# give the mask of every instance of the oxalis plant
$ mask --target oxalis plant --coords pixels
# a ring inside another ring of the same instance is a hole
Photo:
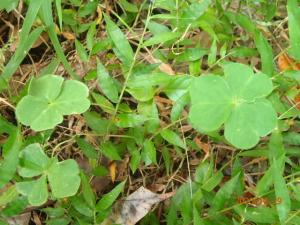
[[[30,180],[16,183],[16,186],[18,192],[26,196],[27,196],[29,203],[34,206],[38,206],[44,204],[47,200],[49,196],[48,189],[47,180],[51,189],[52,196],[55,198],[62,198],[71,196],[75,195],[80,185],[80,181],[79,170],[78,166],[75,160],[70,159],[60,162],[59,163],[57,158],[48,158],[39,144],[31,144],[21,151],[20,156],[20,166],[18,171],[19,175]],[[29,179],[34,177],[39,177],[36,179]]]
[[[30,127],[36,131],[41,131],[54,128],[55,126],[63,121],[63,116],[67,115],[83,113],[90,107],[90,102],[88,98],[89,92],[88,87],[81,82],[73,80],[65,80],[60,76],[49,74],[32,80],[28,89],[28,94],[21,99],[16,108],[16,116],[19,122]],[[27,196],[29,203],[34,206],[42,205],[46,202],[49,196],[47,182],[51,188],[52,198],[62,198],[75,195],[80,185],[79,167],[74,159],[69,159],[58,163],[58,158],[48,158],[39,144],[31,144],[21,151],[20,156],[20,167],[18,171],[20,176],[29,180],[17,183],[16,187],[19,193]]]
[[[41,131],[54,128],[58,124],[62,122],[64,115],[79,114],[85,112],[90,106],[90,102],[88,99],[89,92],[88,88],[84,83],[74,80],[65,80],[60,76],[49,74],[32,80],[29,86],[28,93],[26,96],[21,99],[16,108],[16,118],[23,124],[29,126],[36,131]]]
[[[277,126],[277,115],[271,104],[266,98],[272,91],[273,87],[271,79],[266,75],[262,73],[254,73],[250,67],[243,64],[235,63],[228,63],[223,66],[224,70],[224,77],[211,74],[207,75],[203,75],[194,79],[189,90],[192,104],[189,115],[190,122],[194,128],[200,132],[210,132],[218,130],[224,123],[224,133],[226,140],[236,147],[242,149],[248,149],[253,147],[258,143],[260,138],[269,134]]]

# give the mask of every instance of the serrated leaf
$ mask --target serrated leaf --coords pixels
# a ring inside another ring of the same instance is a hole
[[[25,125],[30,126],[33,130],[40,131],[53,128],[58,124],[62,122],[64,115],[77,114],[85,112],[90,107],[90,101],[87,99],[89,91],[86,85],[78,81],[72,80],[63,81],[63,78],[49,74],[33,80],[29,88],[28,95],[27,95],[21,99],[16,108],[16,115],[19,121]]]

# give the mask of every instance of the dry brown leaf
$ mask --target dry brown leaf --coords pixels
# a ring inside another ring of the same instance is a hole
[[[147,54],[143,54],[143,56],[146,60],[148,62],[152,64],[159,63],[160,63],[159,69],[161,69],[159,70],[170,75],[175,75],[175,73],[171,66],[168,64],[164,63],[159,60],[155,58],[154,57],[154,56],[150,54],[146,55]]]
[[[65,31],[60,34],[64,35],[62,36],[68,40],[75,40],[75,35],[72,33]]]
[[[128,225],[134,225],[146,215],[151,209],[153,205],[159,203],[159,202],[169,198],[175,194],[174,192],[163,194],[157,194],[152,192],[144,187],[140,187],[140,188],[127,197],[121,204],[115,206],[115,209],[108,219],[105,220],[101,225],[117,224]]]
[[[284,54],[279,55],[278,59],[277,63],[278,61],[278,67],[280,71],[291,70],[300,70],[300,63],[297,63],[291,58],[287,55],[283,53]]]
[[[116,177],[116,166],[117,166],[115,161],[113,161],[109,163],[109,171],[111,179],[111,180],[114,184]]]
[[[25,213],[11,217],[7,219],[8,224],[11,225],[28,225],[30,221],[31,214],[32,213],[29,212]]]
[[[203,161],[209,157],[210,153],[211,146],[207,143],[202,142],[199,138],[195,138],[194,140],[197,146],[205,152],[205,155]]]
[[[294,103],[295,101],[296,108],[300,110],[300,91],[294,98]]]

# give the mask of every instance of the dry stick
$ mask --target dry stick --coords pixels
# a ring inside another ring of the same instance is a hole
[[[186,160],[187,160],[188,173],[189,179],[188,179],[190,191],[190,196],[192,200],[193,197],[192,185],[191,176],[191,172],[190,167],[188,154],[188,150],[187,148],[185,136],[182,128],[182,124],[180,120],[180,126],[183,139],[183,140],[185,147]]]

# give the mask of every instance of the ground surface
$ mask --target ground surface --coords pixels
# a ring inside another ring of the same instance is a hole
[[[0,224],[118,224],[200,224],[300,224],[300,164],[299,104],[300,60],[300,9],[298,0],[280,1],[249,0],[245,1],[202,0],[111,1],[57,0],[0,2],[0,114],[0,210]],[[232,98],[226,106],[227,97]]]

